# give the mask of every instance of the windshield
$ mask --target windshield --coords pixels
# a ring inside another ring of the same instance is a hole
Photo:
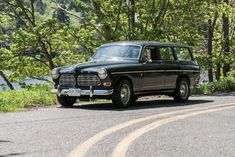
[[[137,59],[139,58],[140,50],[141,47],[140,46],[130,45],[110,45],[112,46],[108,46],[100,47],[95,54],[92,59],[93,60],[98,60],[117,59]]]

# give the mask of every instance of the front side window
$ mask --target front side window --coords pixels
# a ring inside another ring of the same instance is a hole
[[[178,60],[183,61],[192,61],[192,58],[190,52],[188,48],[175,48],[175,53],[177,57]]]
[[[95,60],[100,60],[117,59],[138,59],[139,57],[141,47],[140,46],[130,45],[112,45],[110,46],[104,46],[99,48],[95,54],[92,59]]]
[[[157,52],[156,51],[155,47],[149,47],[151,46],[147,47],[144,49],[143,58],[143,60],[149,62],[154,62],[152,61],[156,60],[155,55],[153,55]]]

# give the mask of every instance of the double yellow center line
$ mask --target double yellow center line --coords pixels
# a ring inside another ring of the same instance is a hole
[[[148,132],[159,127],[169,123],[172,122],[183,119],[201,114],[202,114],[219,111],[227,109],[235,108],[235,103],[229,103],[231,104],[216,105],[208,107],[202,107],[190,109],[188,109],[173,111],[165,113],[158,114],[132,120],[127,121],[104,130],[93,136],[86,141],[75,148],[67,157],[84,157],[90,148],[94,146],[94,145],[105,137],[117,131],[125,128],[135,124],[150,120],[158,119],[158,120],[154,122],[144,126],[132,132],[127,136],[119,143],[115,149],[112,154],[112,157],[125,157],[128,149],[131,143],[139,137]],[[159,118],[164,118],[160,120],[159,119]]]

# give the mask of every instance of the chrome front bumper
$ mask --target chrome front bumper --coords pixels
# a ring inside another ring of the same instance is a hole
[[[111,95],[113,93],[113,89],[105,90],[84,90],[77,88],[71,88],[69,89],[60,89],[62,90],[56,89],[52,89],[51,92],[53,94],[61,95],[72,96],[78,97],[81,96],[91,96],[89,97],[98,96],[102,96]]]

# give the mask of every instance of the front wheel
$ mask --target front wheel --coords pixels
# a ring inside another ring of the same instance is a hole
[[[57,96],[57,99],[60,104],[64,107],[69,107],[73,106],[76,101],[76,98],[75,97],[71,97],[62,95],[63,96]]]
[[[133,100],[133,94],[132,87],[129,81],[125,80],[123,80],[119,83],[118,83],[114,91],[112,98],[112,102],[113,104],[118,106],[121,107],[128,107],[132,104]]]
[[[182,78],[178,81],[177,85],[174,95],[174,100],[177,102],[186,102],[188,99],[190,94],[190,90],[189,83],[188,79],[184,78]]]

